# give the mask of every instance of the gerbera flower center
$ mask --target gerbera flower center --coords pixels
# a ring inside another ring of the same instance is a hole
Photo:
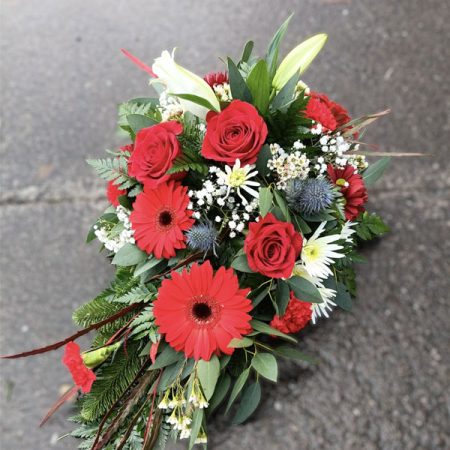
[[[215,300],[207,296],[202,295],[191,298],[191,305],[189,309],[189,313],[190,319],[194,321],[198,325],[211,327],[219,320],[220,316],[220,309],[219,305],[215,301]]]
[[[172,225],[174,220],[174,216],[173,212],[167,209],[164,209],[159,213],[158,218],[158,222],[159,226],[163,228],[167,228],[171,226]]]
[[[342,187],[348,187],[349,185],[348,181],[342,178],[340,178],[336,180],[335,184]]]

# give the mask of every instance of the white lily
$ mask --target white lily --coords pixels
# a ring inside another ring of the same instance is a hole
[[[324,45],[327,39],[327,34],[318,34],[303,42],[293,49],[283,60],[280,64],[275,74],[272,84],[275,89],[279,91],[296,73],[301,74],[307,69],[310,64],[320,51]]]
[[[161,56],[155,59],[152,69],[158,78],[152,81],[152,83],[162,82],[167,88],[169,94],[188,94],[203,98],[211,105],[214,110],[220,111],[220,104],[213,90],[202,78],[179,65],[175,62],[174,58],[175,48],[171,55],[167,50],[162,52]],[[200,118],[204,119],[209,110],[205,107],[193,102],[179,98],[184,111],[189,111]]]

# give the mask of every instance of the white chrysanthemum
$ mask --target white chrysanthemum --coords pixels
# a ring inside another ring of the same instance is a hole
[[[340,245],[332,243],[341,239],[341,235],[332,235],[320,237],[327,222],[322,222],[314,233],[309,239],[305,240],[301,254],[301,259],[303,262],[305,268],[309,275],[323,279],[327,278],[332,272],[329,267],[333,262],[333,260],[346,256],[338,251],[344,248]]]
[[[312,283],[317,287],[322,298],[322,303],[312,303],[311,306],[312,310],[312,314],[311,321],[315,324],[318,318],[323,316],[327,318],[329,317],[329,311],[331,311],[336,304],[332,301],[336,295],[336,291],[332,289],[325,287],[320,279],[316,277],[310,275],[303,264],[296,264],[293,271],[293,276],[298,276],[302,277],[306,279]]]
[[[350,243],[353,242],[353,238],[351,237],[355,232],[355,230],[351,228],[356,225],[356,222],[346,221],[341,230],[340,237],[340,239]]]
[[[239,159],[237,159],[233,167],[225,166],[225,172],[221,170],[217,171],[218,183],[226,186],[227,188],[225,199],[229,196],[231,191],[236,191],[241,199],[243,204],[246,205],[249,203],[245,197],[241,194],[241,189],[257,199],[259,196],[259,192],[253,188],[256,187],[260,187],[260,182],[249,180],[258,174],[258,171],[254,170],[255,166],[253,165],[246,165],[242,167]]]

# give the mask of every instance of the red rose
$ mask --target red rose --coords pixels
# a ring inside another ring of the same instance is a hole
[[[62,360],[71,373],[74,383],[81,388],[84,393],[88,393],[91,389],[92,385],[96,378],[96,374],[84,364],[80,351],[80,347],[74,342],[69,342],[66,346],[64,355]]]
[[[146,128],[142,129],[137,133],[133,151],[129,161],[129,175],[134,177],[139,181],[152,188],[174,177],[165,173],[171,168],[174,160],[181,154],[181,146],[176,136],[183,132],[183,127],[179,122],[173,121],[169,121]]]
[[[233,100],[226,109],[219,113],[213,112],[209,112],[207,116],[207,129],[201,152],[205,158],[226,163],[232,165],[235,163],[236,159],[240,159],[242,165],[251,164],[255,163],[259,152],[265,141],[268,132],[267,127],[264,121],[259,115],[255,107],[248,103],[237,100]]]
[[[291,223],[282,222],[278,220],[270,213],[263,218],[260,218],[259,222],[254,222],[249,224],[249,232],[244,243],[244,251],[247,256],[249,266],[253,271],[258,272],[268,277],[275,278],[287,278],[291,276],[296,260],[302,248],[303,242],[302,236],[296,231]]]
[[[339,187],[342,194],[345,200],[345,216],[347,220],[354,220],[359,214],[359,213],[364,211],[364,205],[368,199],[367,189],[361,176],[353,171],[355,171],[353,166],[348,165],[342,169],[336,168],[329,164],[327,169],[329,178],[335,185]]]
[[[312,317],[312,310],[311,303],[305,302],[297,299],[291,290],[290,295],[290,300],[283,316],[275,315],[269,326],[287,334],[292,333],[296,333],[302,329],[308,324]]]

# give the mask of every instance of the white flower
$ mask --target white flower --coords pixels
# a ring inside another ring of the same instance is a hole
[[[340,245],[332,243],[341,239],[341,235],[332,235],[319,237],[324,230],[326,222],[322,222],[312,236],[304,242],[303,248],[301,254],[301,260],[303,261],[305,268],[309,275],[323,279],[333,274],[328,265],[332,264],[334,259],[341,258],[345,256],[343,253],[336,252],[344,248]]]
[[[353,242],[353,238],[351,236],[355,233],[355,229],[350,228],[356,225],[356,223],[350,221],[346,221],[341,230],[340,237],[340,239],[350,243]]]
[[[247,206],[248,202],[241,192],[241,189],[256,198],[259,198],[259,192],[252,187],[259,187],[261,183],[249,180],[258,174],[258,171],[254,170],[255,165],[246,165],[242,167],[239,159],[237,158],[233,167],[225,166],[225,172],[221,170],[217,172],[218,178],[218,183],[227,186],[227,189],[225,199],[229,196],[231,191],[236,191],[241,199],[243,204]]]
[[[175,48],[171,54],[167,51],[163,51],[160,57],[156,58],[152,67],[153,72],[159,77],[151,82],[162,83],[167,86],[168,94],[189,94],[198,96],[208,101],[216,111],[220,111],[220,104],[214,92],[208,84],[200,77],[175,63],[174,58]],[[180,99],[180,103],[185,111],[189,111],[201,118],[205,119],[208,109],[195,103],[186,100]]]

